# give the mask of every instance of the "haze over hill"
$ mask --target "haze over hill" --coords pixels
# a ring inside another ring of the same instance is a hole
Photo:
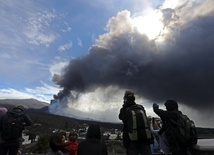
[[[59,128],[64,126],[65,122],[67,122],[72,126],[80,126],[86,123],[87,124],[93,123],[96,122],[95,120],[85,119],[78,118],[74,116],[75,117],[69,117],[58,115],[53,114],[49,113],[48,108],[49,104],[33,99],[3,99],[5,100],[0,100],[0,106],[10,109],[18,105],[23,105],[26,109],[25,108],[26,111],[31,117],[34,121],[35,124],[41,123],[43,125],[48,126],[52,128]],[[102,126],[102,127],[111,129],[112,128],[122,129],[122,125],[120,122],[119,124],[113,123],[99,122]]]
[[[43,107],[49,106],[49,104],[45,102],[40,101],[35,99],[0,99],[0,106],[4,105],[5,104],[11,106],[23,105],[25,108],[30,109],[28,108],[38,109],[45,108]]]

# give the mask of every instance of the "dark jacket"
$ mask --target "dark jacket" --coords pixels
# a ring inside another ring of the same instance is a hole
[[[119,116],[118,116],[121,121],[122,119],[123,125],[123,144],[125,148],[127,148],[130,142],[129,136],[128,133],[128,125],[126,119],[127,121],[127,108],[133,105],[137,105],[136,104],[133,100],[128,100],[123,102],[125,103],[123,104],[121,110],[120,108]]]
[[[129,101],[125,101],[121,109],[120,108],[119,116],[118,116],[121,121],[122,119],[123,125],[123,132],[128,132],[127,129],[128,131],[128,126],[126,120],[127,120],[126,116],[127,118],[127,108],[133,106],[131,105],[136,105],[136,103],[135,102],[130,100],[131,101],[127,100]]]
[[[175,109],[171,111],[167,111],[160,109],[157,107],[153,107],[153,111],[160,117],[163,123],[165,123],[169,121],[171,119],[175,121],[177,120],[177,115],[178,113],[182,114],[182,112],[177,109]]]
[[[135,105],[137,104],[133,101],[129,101],[129,100],[125,102],[124,103],[121,109],[120,110],[119,116],[118,116],[120,120],[122,120],[123,123],[127,123],[124,121],[126,120],[126,116],[127,108],[133,105]],[[125,125],[126,127],[126,124]]]
[[[154,106],[153,104],[153,110],[161,119],[163,123],[163,126],[159,133],[162,134],[163,132],[167,133],[168,124],[171,123],[168,121],[172,120],[176,122],[177,120],[177,114],[181,114],[183,113],[176,108],[169,111],[164,111],[166,110],[158,109],[160,108],[156,105]],[[186,155],[187,153],[187,148],[185,146],[179,145],[178,147],[178,144],[174,141],[170,141],[169,143],[169,147],[171,152],[177,155],[178,154]]]
[[[153,106],[153,110],[161,119],[163,124],[162,125],[161,129],[159,131],[160,136],[166,129],[167,131],[168,122],[169,124],[170,120],[172,120],[176,122],[177,120],[177,114],[180,114],[178,113],[182,114],[180,110],[179,112],[178,109],[170,110],[172,111],[166,111],[161,109],[160,110],[158,106]]]
[[[8,114],[12,114],[15,117],[22,117],[23,123],[24,126],[28,126],[32,124],[32,121],[30,117],[21,109],[17,108],[12,108],[14,109],[10,110],[4,114],[0,117],[0,132],[1,130],[4,125],[4,122],[5,124],[8,117]],[[0,143],[9,142],[21,142],[22,140],[22,135],[19,135],[21,136],[17,138],[12,140],[6,140],[2,139],[1,135],[0,137]]]
[[[94,155],[105,155],[109,154],[107,152],[107,147],[104,141],[100,139],[94,138],[91,138],[87,139],[83,141],[79,144],[78,151],[78,155],[85,155],[89,154]]]
[[[93,124],[89,126],[86,136],[86,139],[83,141],[79,143],[78,150],[78,155],[88,155],[86,154],[95,155],[106,155],[108,154],[107,150],[107,146],[104,140],[101,139],[101,133],[99,125],[95,124]]]

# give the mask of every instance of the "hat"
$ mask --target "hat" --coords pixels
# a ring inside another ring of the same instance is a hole
[[[135,97],[133,92],[129,90],[127,90],[126,92],[125,90],[124,99],[135,100]]]
[[[166,100],[167,101],[163,104],[166,106],[167,111],[171,111],[179,109],[178,108],[178,106],[177,101],[176,101],[173,99],[170,99]]]

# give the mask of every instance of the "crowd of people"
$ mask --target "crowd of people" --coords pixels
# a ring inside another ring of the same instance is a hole
[[[131,91],[126,91],[124,95],[124,99],[122,107],[119,112],[118,118],[122,121],[123,125],[123,136],[122,138],[124,147],[127,155],[151,155],[155,153],[177,155],[188,155],[188,151],[186,146],[179,144],[174,141],[169,140],[166,135],[167,127],[167,123],[171,120],[177,121],[177,114],[183,114],[179,111],[177,101],[173,99],[169,99],[163,104],[166,106],[166,110],[159,109],[159,105],[155,103],[153,105],[153,109],[154,113],[160,117],[160,121],[158,123],[154,117],[149,119],[146,115],[146,111],[142,105],[135,103],[135,94]],[[51,135],[49,139],[50,153],[49,151],[48,155],[84,155],[88,154],[99,155],[108,155],[108,151],[106,143],[102,137],[101,130],[99,124],[91,124],[88,128],[85,139],[78,143],[78,133],[74,131],[71,131],[68,136],[65,131],[56,132]],[[0,130],[1,134],[0,139],[0,151],[1,155],[17,155],[22,153],[19,150],[22,141],[20,132],[18,136],[11,138],[11,137],[7,139],[3,133],[8,123],[7,121],[10,115],[14,117],[19,117],[23,124],[23,126],[28,126],[32,124],[32,120],[24,111],[23,106],[18,106],[9,111],[5,108],[0,108]],[[140,119],[140,122],[136,119]],[[141,127],[140,129],[137,127]]]
[[[67,141],[65,137],[65,132],[57,132],[52,134],[49,140],[49,143],[51,150],[49,153],[49,155],[84,155],[88,154],[99,155],[108,155],[107,146],[105,142],[102,138],[101,136],[101,132],[99,124],[91,124],[88,129],[86,135],[86,139],[79,143],[77,140],[78,136],[79,135],[75,132],[74,131],[70,132],[68,139]]]

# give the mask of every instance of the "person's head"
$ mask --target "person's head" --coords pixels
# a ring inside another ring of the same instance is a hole
[[[49,145],[52,151],[56,152],[60,150],[61,149],[61,145],[63,142],[62,141],[62,137],[61,133],[57,132],[53,133],[49,138]]]
[[[167,101],[163,104],[166,106],[166,110],[169,111],[173,111],[178,110],[178,106],[177,101],[176,101],[173,99],[170,99],[166,100]]]
[[[133,92],[129,90],[127,90],[126,92],[125,90],[124,98],[123,96],[124,101],[135,101],[135,96]]]
[[[21,111],[24,111],[25,107],[24,109],[24,106],[20,105],[17,106],[13,109],[17,109]]]
[[[8,111],[7,108],[1,107],[0,108],[0,116],[4,114]]]
[[[77,140],[78,136],[78,134],[76,132],[72,131],[69,133],[69,140],[73,142]]]
[[[86,139],[90,138],[94,138],[101,139],[101,133],[100,126],[97,124],[91,124],[88,129],[86,136]]]
[[[66,133],[64,130],[60,130],[59,133],[61,136],[62,142],[65,142],[67,140]]]

